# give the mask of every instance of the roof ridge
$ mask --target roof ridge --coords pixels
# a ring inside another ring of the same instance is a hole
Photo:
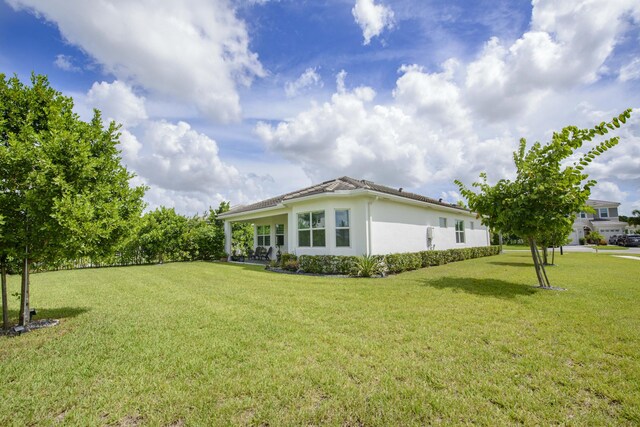
[[[296,199],[302,197],[325,193],[331,193],[337,191],[349,191],[357,189],[363,189],[428,203],[468,211],[468,209],[461,207],[456,204],[447,203],[436,199],[411,192],[407,192],[400,188],[391,187],[363,179],[359,180],[348,176],[341,177],[319,183],[294,191],[270,198],[247,205],[235,207],[226,212],[225,214],[232,214],[274,207],[286,200]]]

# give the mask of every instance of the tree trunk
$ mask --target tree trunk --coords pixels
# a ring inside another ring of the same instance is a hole
[[[3,329],[8,330],[9,328],[8,305],[7,291],[6,268],[6,259],[1,259],[0,270],[1,282],[2,304]]]
[[[23,264],[22,276],[21,291],[21,301],[20,312],[19,325],[23,326],[27,325],[30,321],[29,289],[29,270],[30,264],[27,256],[24,257]]]
[[[535,240],[533,238],[529,238],[530,249],[534,263],[534,268],[535,268],[539,286],[545,288],[550,287],[550,286],[540,255],[536,246]]]
[[[548,265],[548,250],[547,245],[544,245],[543,250],[543,264],[544,266]]]
[[[554,265],[555,263],[555,247],[553,247],[552,250],[552,259],[551,264]]]

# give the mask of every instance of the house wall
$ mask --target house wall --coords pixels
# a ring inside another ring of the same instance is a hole
[[[591,222],[587,219],[578,218],[574,221],[573,230],[569,237],[570,239],[569,245],[579,245],[579,238],[585,238],[584,227],[589,227],[591,230],[592,228]]]
[[[613,236],[618,236],[624,234],[625,226],[626,228],[626,223],[620,223],[616,222],[615,225],[609,224],[604,223],[595,225],[595,231],[596,231],[603,235],[604,239],[608,242],[609,238]]]
[[[401,252],[414,252],[432,249],[438,250],[456,248],[488,246],[490,242],[487,230],[474,215],[435,209],[430,207],[413,206],[389,200],[379,199],[370,205],[372,254],[385,254]],[[455,219],[464,220],[465,236],[465,243],[456,243],[455,226]],[[447,219],[447,228],[441,228],[438,221],[441,216]],[[433,238],[429,241],[427,240],[427,227],[433,227]],[[470,229],[472,221],[475,229]]]
[[[569,245],[579,245],[579,238],[585,238],[586,234],[583,228],[588,227],[590,230],[600,232],[606,240],[615,235],[623,234],[627,223],[620,223],[618,220],[618,203],[600,203],[596,204],[587,202],[596,211],[595,214],[588,213],[586,218],[580,218],[579,213],[575,218],[572,231],[569,237],[570,240]],[[608,208],[608,216],[604,218],[600,218],[599,208]],[[598,220],[603,219],[603,221]]]
[[[298,255],[353,255],[358,256],[366,253],[366,197],[328,197],[308,201],[298,202],[292,205],[288,225],[288,244],[289,251]],[[326,243],[325,247],[299,247],[298,242],[297,214],[311,211],[325,211],[325,219]],[[336,209],[350,209],[350,247],[336,247],[335,221],[335,213]]]
[[[275,258],[275,224],[285,224],[285,245],[279,250],[299,255],[350,255],[359,256],[367,253],[384,254],[403,252],[414,252],[431,249],[440,250],[445,249],[484,246],[490,245],[488,231],[474,215],[451,209],[439,209],[428,206],[403,203],[385,198],[347,194],[296,201],[277,211],[277,214],[259,218],[257,213],[237,220],[253,223],[256,231],[258,225],[271,225],[271,244],[274,248]],[[325,211],[325,247],[302,247],[298,245],[298,213],[310,212]],[[350,213],[350,247],[336,247],[335,210],[348,209]],[[463,220],[465,227],[465,243],[456,243],[455,219]],[[447,227],[442,229],[439,225],[439,217],[447,218]],[[427,241],[427,230],[430,226],[433,230],[432,239]],[[254,247],[257,246],[257,232],[254,236]],[[474,222],[474,230],[470,228]]]

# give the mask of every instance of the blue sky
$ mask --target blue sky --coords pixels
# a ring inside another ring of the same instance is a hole
[[[239,205],[343,175],[364,178],[452,201],[458,198],[453,179],[470,183],[484,170],[493,181],[514,174],[510,156],[520,137],[543,141],[565,125],[590,126],[630,107],[638,108],[640,89],[640,5],[635,1],[574,0],[502,1],[333,0],[305,1],[279,0],[195,0],[188,3],[150,0],[86,2],[78,0],[9,0],[0,3],[0,73],[19,75],[25,81],[32,71],[49,76],[53,86],[74,98],[79,115],[89,119],[93,107],[123,124],[121,144],[124,161],[150,189],[146,197],[150,208],[160,205],[172,206],[184,213],[201,212],[225,199]],[[599,182],[591,197],[622,202],[623,214],[640,208],[640,117],[621,132],[621,145],[597,160],[588,172]]]

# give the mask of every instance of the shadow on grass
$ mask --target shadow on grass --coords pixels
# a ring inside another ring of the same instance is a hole
[[[31,307],[36,309],[37,314],[31,318],[32,320],[51,319],[55,319],[72,318],[80,315],[90,310],[89,308],[75,307],[46,308],[41,309],[37,307]],[[19,314],[18,310],[9,310],[9,317],[12,319],[18,319]]]
[[[445,277],[434,280],[427,280],[423,281],[423,285],[439,289],[451,289],[457,292],[463,292],[476,295],[500,298],[514,298],[518,296],[527,296],[535,294],[538,290],[523,284],[519,284],[495,279],[480,279],[460,277]]]
[[[509,262],[495,261],[488,262],[488,264],[503,266],[520,267],[528,267],[533,268],[533,263],[523,262]]]

